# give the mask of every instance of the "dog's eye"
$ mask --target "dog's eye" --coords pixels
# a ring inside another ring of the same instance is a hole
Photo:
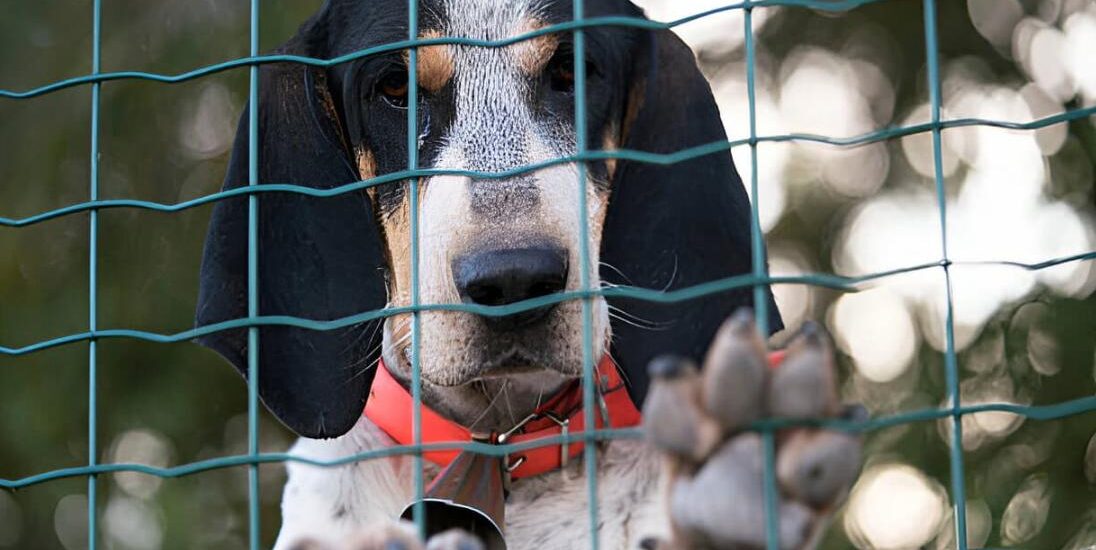
[[[574,54],[570,47],[560,47],[550,60],[546,68],[552,90],[559,92],[569,93],[573,92],[574,84]]]
[[[405,69],[391,70],[379,80],[375,89],[377,93],[381,96],[389,103],[397,107],[406,107],[407,103],[408,85],[408,74]]]
[[[573,93],[575,77],[574,64],[574,50],[569,44],[559,45],[553,56],[549,61],[546,67],[547,76],[552,90],[557,92],[568,93]],[[587,58],[585,64],[586,74],[589,79],[598,78],[601,74],[597,66]]]

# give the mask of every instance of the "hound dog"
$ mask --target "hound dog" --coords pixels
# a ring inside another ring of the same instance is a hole
[[[578,128],[591,149],[666,153],[726,139],[715,101],[690,49],[670,31],[601,25],[585,29],[586,125],[575,124],[574,38],[570,32],[544,34],[503,47],[438,44],[417,48],[415,70],[418,88],[411,94],[407,50],[362,57],[328,68],[278,62],[260,67],[257,144],[249,144],[247,111],[242,115],[224,186],[230,190],[249,184],[248,147],[257,147],[259,183],[292,183],[323,190],[408,169],[408,102],[415,97],[418,168],[464,171],[460,175],[429,173],[412,188],[406,178],[331,197],[266,192],[258,198],[258,311],[326,321],[412,303],[416,275],[418,304],[506,305],[540,298],[539,307],[508,315],[426,308],[417,333],[424,421],[449,434],[507,434],[529,430],[528,419],[563,394],[573,397],[584,363],[584,301],[553,299],[559,293],[623,285],[669,292],[751,272],[750,203],[730,155],[722,152],[667,165],[600,157],[584,163],[589,184],[579,186],[579,164],[549,162],[578,153]],[[263,325],[253,351],[244,329],[215,332],[200,339],[246,374],[249,351],[258,355],[260,393],[266,407],[301,437],[292,454],[326,461],[405,442],[411,414],[405,404],[411,379],[412,315],[398,308],[396,314],[329,331]],[[598,295],[588,300],[593,356],[599,370],[610,425],[634,424],[651,382],[646,367],[657,354],[701,358],[723,320],[738,307],[753,305],[752,288],[739,288],[698,299],[668,303]],[[329,469],[290,462],[282,504],[283,524],[275,547],[288,549],[306,541],[337,549],[356,539],[367,547],[400,548],[399,514],[413,497],[411,457],[393,456]],[[577,548],[590,541],[581,443],[538,453],[540,465],[512,473],[505,503],[505,539],[512,548]],[[621,440],[597,445],[598,537],[605,548],[634,548],[647,537],[667,537],[671,530],[660,495],[666,476],[661,460],[643,442]],[[277,53],[327,59],[408,38],[408,15],[404,1],[329,0]],[[203,259],[197,323],[205,325],[248,315],[248,199],[239,196],[219,203],[214,209]],[[568,0],[421,0],[418,17],[422,39],[449,36],[498,41],[572,19]],[[585,16],[644,16],[640,9],[625,0],[588,0]],[[427,453],[427,478],[434,476],[453,458]],[[773,298],[765,288],[771,330],[782,328]],[[561,412],[576,424],[586,417],[580,405]],[[793,528],[784,545],[799,546],[803,539]],[[759,511],[761,501],[741,503]]]

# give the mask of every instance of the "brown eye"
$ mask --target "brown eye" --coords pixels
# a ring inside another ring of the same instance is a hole
[[[573,51],[569,48],[560,48],[551,59],[547,67],[551,87],[554,91],[569,93],[573,91],[574,85],[574,76]]]
[[[385,98],[392,106],[402,107],[406,106],[408,90],[408,75],[405,69],[391,71],[381,78],[376,87],[377,92]]]

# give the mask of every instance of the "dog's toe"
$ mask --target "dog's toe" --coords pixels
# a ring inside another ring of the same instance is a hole
[[[719,548],[755,547],[764,544],[763,511],[755,505],[742,505],[748,502],[759,502],[762,487],[758,484],[760,469],[760,441],[756,434],[745,434],[732,440],[716,451],[694,476],[682,475],[673,481],[670,499],[671,519],[682,533],[693,542],[689,546],[709,545]]]
[[[745,433],[731,439],[712,455],[693,477],[682,476],[675,480],[671,497],[671,513],[674,523],[690,542],[686,547],[722,549],[765,548],[766,537],[763,504],[763,471],[761,439],[756,433]],[[807,507],[791,499],[780,503],[778,525],[782,548],[801,548],[806,541],[815,523],[815,514]]]
[[[453,529],[437,534],[429,539],[426,546],[426,550],[484,550],[484,544],[479,538],[465,531],[458,529]]]
[[[405,522],[382,525],[362,531],[349,538],[347,542],[343,547],[348,550],[423,550],[423,546],[416,535],[413,526]]]
[[[763,412],[763,402],[768,370],[765,346],[756,328],[752,315],[748,309],[742,309],[726,320],[717,333],[706,355],[703,370],[702,399],[705,410],[728,431],[739,429],[760,418]]]
[[[781,487],[786,493],[816,509],[825,509],[839,499],[852,484],[859,473],[861,460],[861,446],[858,438],[844,433],[820,430],[800,429],[791,434],[781,446],[777,464],[777,476]]]
[[[644,420],[646,433],[655,446],[688,462],[701,462],[721,440],[721,430],[717,422],[706,414],[699,403],[701,382],[695,365],[689,360],[671,356],[664,356],[655,359],[648,368],[653,380],[644,406]]]
[[[833,349],[828,336],[815,323],[805,323],[802,331],[789,345],[785,359],[773,375],[768,391],[768,406],[770,415],[785,418],[805,419],[837,416],[840,411],[836,385],[836,369],[833,357]]]
[[[318,539],[306,537],[295,541],[287,547],[290,550],[334,550],[334,548],[329,544]]]

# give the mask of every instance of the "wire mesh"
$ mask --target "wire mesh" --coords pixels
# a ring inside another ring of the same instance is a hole
[[[97,432],[97,342],[93,337],[88,344],[88,446],[89,468],[96,465],[98,451]],[[94,334],[97,328],[98,262],[98,231],[99,227],[98,212],[93,209],[89,215],[89,269],[88,273],[89,299],[89,332]],[[89,197],[93,202],[99,198],[98,172],[99,168],[99,114],[101,82],[93,82],[91,93],[91,109],[89,166],[90,172]],[[89,546],[94,550],[97,537],[97,476],[93,473],[87,476],[88,506],[88,526]],[[93,0],[92,75],[98,74],[101,67],[101,0]]]
[[[946,209],[947,205],[942,158],[942,141],[941,130],[938,126],[940,120],[941,88],[936,30],[936,8],[934,0],[923,0],[925,40],[931,110],[934,169],[934,180],[941,231],[941,266],[945,280],[946,296],[945,345],[945,369],[948,401],[953,411],[960,406],[960,393],[954,333],[954,305],[948,248]],[[966,550],[967,542],[964,468],[962,450],[962,425],[960,416],[954,414],[950,416],[951,428],[950,465],[953,509],[957,545],[960,550]]]
[[[119,472],[138,472],[163,478],[173,478],[244,465],[248,470],[250,548],[261,547],[259,515],[259,467],[263,464],[293,462],[327,467],[397,455],[414,456],[414,495],[424,495],[423,452],[455,448],[498,457],[532,448],[568,443],[640,438],[639,428],[597,429],[526,442],[497,445],[474,442],[422,443],[419,336],[423,311],[462,311],[487,316],[502,316],[569,300],[582,301],[583,335],[583,398],[587,427],[594,425],[592,301],[599,297],[626,297],[664,303],[688,300],[737,288],[753,287],[758,328],[767,332],[769,317],[763,287],[772,284],[799,284],[856,293],[868,282],[907,273],[940,269],[946,288],[945,352],[946,408],[923,409],[859,421],[840,419],[789,420],[764,418],[748,427],[763,435],[765,527],[769,549],[778,548],[774,431],[804,424],[860,434],[902,424],[946,419],[951,426],[949,454],[956,547],[967,549],[962,416],[984,412],[1005,412],[1036,420],[1052,420],[1096,411],[1096,396],[1039,406],[993,403],[961,405],[955,343],[951,268],[958,265],[1001,265],[1036,271],[1068,263],[1096,260],[1096,251],[1028,263],[1006,261],[974,262],[952,261],[948,249],[947,210],[941,136],[944,129],[977,126],[1019,130],[1033,130],[1096,115],[1096,107],[1080,108],[1025,123],[980,119],[941,119],[941,85],[935,0],[923,0],[924,32],[931,118],[929,123],[889,128],[845,139],[809,134],[758,135],[755,89],[756,45],[751,21],[755,7],[790,6],[840,12],[883,0],[745,0],[666,22],[616,16],[584,18],[584,0],[573,0],[573,20],[500,40],[481,40],[455,37],[419,38],[417,0],[408,0],[409,38],[329,59],[259,54],[259,0],[250,1],[250,56],[173,75],[131,71],[101,72],[101,0],[93,0],[92,73],[22,91],[0,90],[0,98],[30,99],[75,86],[91,86],[91,130],[89,200],[19,218],[0,217],[0,226],[17,228],[83,212],[89,212],[88,330],[21,346],[0,345],[0,355],[20,356],[71,343],[88,342],[88,465],[80,467],[57,469],[15,479],[0,479],[0,487],[14,489],[68,477],[87,477],[89,547],[96,548],[98,517],[96,490],[98,475]],[[589,258],[586,193],[586,161],[613,159],[668,165],[748,145],[752,165],[756,167],[758,144],[794,141],[854,146],[927,132],[931,132],[936,196],[941,234],[940,260],[857,277],[821,273],[776,277],[766,274],[759,214],[757,170],[751,170],[752,273],[671,291],[626,287],[590,288],[589,262],[581,262],[580,289],[501,306],[419,303],[418,187],[422,178],[446,174],[498,180],[560,164],[575,164],[578,168],[580,257]],[[669,29],[703,17],[734,10],[743,10],[749,127],[748,139],[718,141],[665,154],[631,150],[597,151],[588,150],[586,102],[575,100],[576,154],[500,172],[420,169],[418,156],[417,47],[444,44],[497,48],[551,33],[571,32],[574,39],[575,98],[586,97],[585,28],[615,26],[654,30]],[[364,452],[332,460],[315,460],[284,453],[260,453],[258,441],[259,329],[264,326],[286,326],[325,331],[409,312],[412,316],[411,345],[412,354],[413,444]],[[164,343],[187,341],[202,335],[237,328],[248,328],[248,453],[214,458],[171,467],[97,462],[97,342],[103,339],[118,338]],[[411,305],[364,312],[337,319],[319,321],[287,316],[263,316],[258,308],[258,205],[264,193],[293,193],[316,197],[328,197],[404,180],[410,188]],[[241,195],[248,196],[248,317],[169,334],[126,329],[99,329],[97,318],[99,210],[115,208],[176,212]],[[322,190],[286,183],[259,182],[258,113],[259,68],[264,64],[287,62],[326,68],[348,61],[400,50],[409,52],[408,153],[406,170]],[[100,89],[103,82],[126,79],[172,83],[188,81],[243,66],[249,69],[248,186],[174,203],[98,198]],[[591,547],[598,548],[597,464],[596,445],[584,445]],[[423,533],[425,511],[419,502],[412,515]]]
[[[248,503],[249,546],[253,549],[261,547],[259,476],[259,464],[253,460],[259,451],[258,419],[259,415],[259,327],[248,327],[247,365],[248,409],[247,419],[248,455],[252,460],[248,467]],[[259,259],[259,196],[251,193],[248,198],[247,316],[259,315]],[[259,118],[259,91],[260,75],[258,66],[252,65],[249,69],[248,145],[248,188],[259,185],[259,148],[258,144]],[[259,0],[250,0],[250,55],[255,56],[259,54],[260,20]]]
[[[413,403],[412,416],[412,442],[414,447],[422,447],[421,384],[421,312],[412,310],[411,343],[411,390]],[[408,49],[408,111],[407,126],[408,170],[415,170],[418,166],[418,71],[417,48]],[[413,176],[409,181],[410,270],[411,286],[410,303],[413,309],[420,303],[419,273],[419,179]],[[412,516],[420,536],[425,538],[425,506],[423,500],[425,489],[423,456],[420,450],[413,455],[413,490],[414,498]],[[418,39],[418,0],[408,0],[409,41]]]

